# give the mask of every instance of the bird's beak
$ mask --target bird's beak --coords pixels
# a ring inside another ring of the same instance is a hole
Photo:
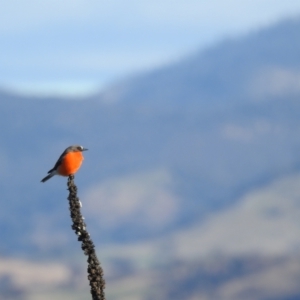
[[[82,151],[87,151],[88,149],[87,148],[83,148]]]

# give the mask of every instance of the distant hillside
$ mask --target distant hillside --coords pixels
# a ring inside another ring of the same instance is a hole
[[[76,101],[61,99],[42,99],[0,94],[0,160],[1,164],[0,177],[1,198],[0,227],[5,243],[1,243],[0,250],[4,253],[20,252],[54,254],[69,250],[76,242],[71,232],[66,198],[65,179],[55,178],[43,185],[39,181],[53,165],[62,151],[70,144],[79,143],[90,149],[86,154],[84,165],[76,177],[83,204],[83,210],[95,240],[102,243],[131,241],[158,237],[199,222],[212,212],[226,208],[235,203],[240,196],[257,186],[299,169],[300,95],[300,20],[295,20],[282,23],[236,40],[227,40],[212,48],[189,57],[178,63],[117,84],[95,98]]]
[[[203,223],[195,224],[190,228],[180,230],[166,237],[145,242],[134,243],[130,245],[115,245],[102,249],[101,255],[109,261],[113,261],[116,269],[127,268],[125,274],[115,282],[112,291],[116,291],[118,286],[122,286],[124,290],[122,294],[118,299],[127,299],[124,294],[128,293],[133,299],[136,294],[149,296],[142,299],[148,299],[152,298],[165,300],[174,299],[251,299],[256,300],[275,299],[279,300],[292,299],[299,299],[300,292],[298,281],[300,270],[299,250],[300,242],[300,224],[299,220],[300,210],[299,202],[300,190],[300,172],[273,182],[250,192],[243,196],[236,205],[209,215]],[[138,286],[135,290],[129,287]],[[122,280],[127,283],[122,285]]]
[[[196,107],[200,110],[220,104],[225,107],[229,105],[264,100],[287,95],[294,95],[299,93],[299,71],[300,63],[298,54],[300,49],[299,35],[300,21],[296,19],[280,23],[270,28],[264,29],[238,39],[227,39],[214,47],[197,53],[177,63],[164,68],[153,71],[131,81],[122,83],[105,92],[104,96],[107,101],[112,100],[124,103],[134,103],[138,106],[144,106],[157,108],[166,105],[174,106],[178,105],[183,108]]]

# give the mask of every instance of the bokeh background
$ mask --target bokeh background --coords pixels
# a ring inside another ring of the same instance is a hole
[[[107,299],[116,300],[216,300],[300,300],[300,7],[300,1],[253,0],[249,1],[227,0],[197,1],[193,0],[113,1],[1,0],[0,5],[0,150],[0,300],[90,299],[86,271],[86,259],[72,230],[67,201],[66,179],[57,176],[44,184],[39,183],[64,149],[71,144],[81,144],[88,148],[83,166],[76,175],[83,212],[105,273]]]

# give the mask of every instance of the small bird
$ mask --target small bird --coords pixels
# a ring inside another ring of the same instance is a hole
[[[66,176],[68,176],[76,173],[79,169],[84,159],[82,152],[88,150],[82,146],[78,145],[72,145],[65,149],[65,150],[61,155],[52,169],[48,171],[48,175],[40,181],[45,182],[46,181],[55,175]]]

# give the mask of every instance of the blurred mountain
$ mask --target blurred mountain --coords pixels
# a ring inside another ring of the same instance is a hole
[[[207,299],[251,299],[255,300],[280,299],[300,299],[300,289],[298,283],[300,272],[300,258],[299,254],[300,242],[300,224],[299,220],[300,210],[299,200],[300,194],[300,189],[299,185],[300,177],[299,173],[278,180],[245,194],[234,206],[211,214],[203,223],[194,224],[191,228],[180,230],[168,236],[150,241],[120,246],[112,246],[102,249],[101,256],[115,262],[113,265],[120,275],[114,282],[110,282],[108,290],[117,299]],[[124,268],[126,262],[126,275],[122,275],[120,269]]]
[[[299,19],[280,23],[273,27],[261,30],[235,40],[227,39],[214,47],[194,54],[177,63],[127,81],[108,89],[103,95],[106,102],[116,102],[131,103],[144,108],[161,108],[165,104],[169,110],[180,107],[184,109],[195,108],[205,112],[208,107],[215,110],[217,105],[228,107],[259,101],[276,98],[283,96],[299,94],[299,63],[297,53],[299,49],[298,37]]]
[[[299,281],[300,271],[300,258],[299,254],[300,238],[299,206],[300,188],[299,184],[300,173],[274,181],[260,188],[253,190],[241,197],[234,206],[211,214],[205,221],[163,237],[129,244],[106,245],[98,248],[98,253],[105,271],[107,298],[119,300],[134,299],[138,300],[159,299],[163,300],[176,299],[212,299],[261,300],[274,299],[278,300],[299,299],[300,295]],[[0,259],[0,286],[3,299],[19,299],[16,295],[21,295],[20,299],[52,299],[88,299],[88,291],[85,266],[82,259],[76,256],[72,263],[63,260],[58,263],[56,259],[51,263],[11,258]]]
[[[85,216],[92,235],[97,243],[139,241],[166,236],[179,230],[201,224],[212,214],[235,206],[243,194],[274,180],[299,170],[300,92],[300,19],[281,23],[238,39],[226,40],[211,48],[193,55],[172,65],[119,82],[100,94],[86,99],[32,98],[0,92],[0,163],[0,187],[2,192],[0,218],[1,237],[5,242],[0,244],[0,252],[5,254],[50,255],[65,255],[78,246],[71,232],[67,203],[66,180],[62,178],[54,178],[44,184],[39,181],[53,165],[63,150],[71,144],[79,143],[90,149],[85,155],[86,159],[76,178]]]

